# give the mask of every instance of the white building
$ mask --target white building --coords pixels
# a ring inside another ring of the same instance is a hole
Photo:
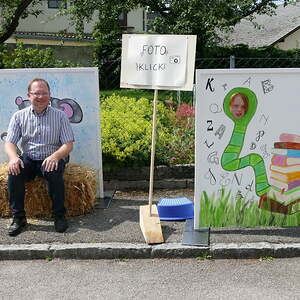
[[[70,23],[67,17],[59,15],[59,9],[62,4],[62,0],[44,0],[35,6],[43,12],[36,17],[32,15],[29,16],[25,19],[21,19],[15,33],[5,42],[8,44],[13,45],[20,41],[27,46],[39,45],[41,47],[52,47],[59,58],[63,59],[67,59],[81,63],[84,65],[90,65],[92,58],[92,47],[89,47],[93,44],[94,40],[91,34],[93,29],[94,23],[93,21],[84,25],[84,37],[78,41],[75,36],[75,28]],[[143,32],[145,29],[145,10],[140,8],[120,16],[120,26],[126,33],[137,32]]]

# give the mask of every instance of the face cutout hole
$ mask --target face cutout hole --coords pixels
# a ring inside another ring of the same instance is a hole
[[[231,96],[229,104],[230,107],[230,111],[235,118],[237,119],[241,119],[247,113],[248,109],[248,100],[247,96],[241,93],[236,93]]]

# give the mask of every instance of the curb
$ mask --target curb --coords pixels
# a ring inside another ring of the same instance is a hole
[[[190,246],[183,245],[179,243],[168,243],[157,245],[122,243],[85,243],[63,244],[32,244],[10,245],[0,245],[0,260],[22,260],[45,259],[52,259],[56,258],[65,259],[118,259],[122,258],[135,259],[172,258],[198,258],[229,259],[238,259],[261,258],[267,257],[282,258],[300,257],[300,243],[279,244],[260,242],[258,243],[231,243],[227,244],[223,243],[219,243],[213,244],[208,247]]]

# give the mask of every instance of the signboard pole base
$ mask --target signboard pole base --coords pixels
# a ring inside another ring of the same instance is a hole
[[[194,229],[194,219],[188,219],[187,221],[186,219],[185,229],[183,235],[183,237],[182,244],[186,245],[201,246],[209,246],[210,242],[210,228],[208,227],[203,227],[196,229]]]
[[[154,244],[163,243],[164,241],[160,222],[160,218],[159,218],[156,205],[152,205],[151,211],[152,213],[150,217],[149,213],[149,209],[150,209],[149,205],[144,205],[146,206],[140,206],[140,226],[146,243],[150,244]]]
[[[154,94],[153,108],[152,129],[152,136],[151,155],[150,170],[149,193],[149,205],[144,206],[140,206],[140,226],[144,236],[146,243],[151,244],[160,243],[164,243],[160,221],[158,214],[156,205],[152,205],[153,193],[154,169],[155,152],[156,130],[156,119],[157,105],[158,91],[159,90],[155,89]]]

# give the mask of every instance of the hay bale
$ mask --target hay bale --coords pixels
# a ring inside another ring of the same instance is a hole
[[[65,187],[65,198],[66,216],[74,216],[86,214],[92,210],[95,204],[96,198],[96,177],[94,171],[84,166],[76,164],[68,164],[65,169],[64,175]],[[26,183],[25,206],[26,215],[29,217],[50,217],[52,214],[52,202],[48,194],[46,181],[42,178],[36,177],[33,181]],[[7,178],[8,165],[5,162],[0,165],[0,216],[10,216],[11,214],[8,203]]]
[[[0,215],[3,216],[8,216],[10,215],[10,211],[8,203],[8,199],[7,182],[7,178],[8,166],[5,162],[5,164],[1,163],[0,166]]]

